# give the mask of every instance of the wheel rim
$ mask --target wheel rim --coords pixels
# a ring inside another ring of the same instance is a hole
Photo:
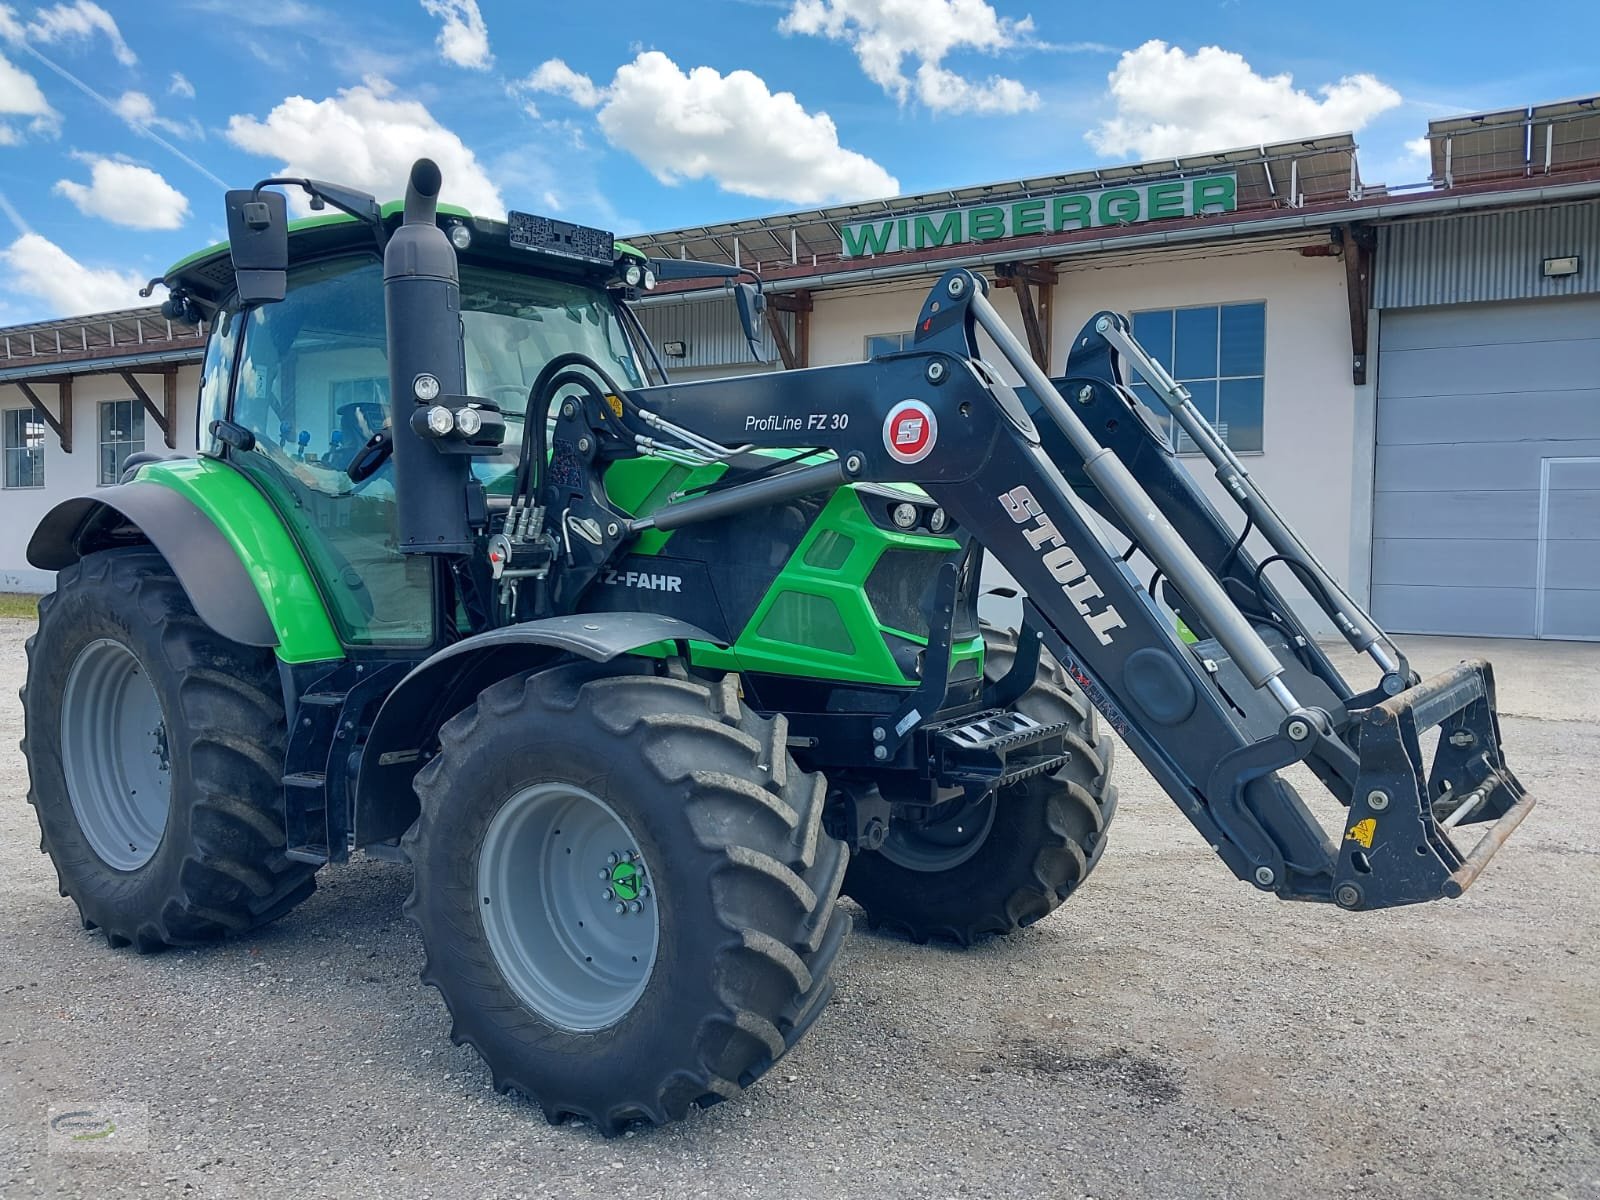
[[[993,825],[996,809],[996,798],[992,794],[982,802],[940,822],[922,826],[912,826],[905,823],[892,823],[879,852],[890,861],[909,870],[932,873],[951,869],[969,860],[983,844]]]
[[[70,668],[62,700],[61,729],[62,762],[69,799],[80,828],[94,853],[111,868],[128,873],[146,865],[158,850],[168,822],[171,794],[171,770],[164,717],[158,697],[139,661],[127,647],[111,639],[99,639],[82,648]]]
[[[614,810],[590,792],[566,783],[546,783],[521,790],[504,803],[486,830],[479,852],[478,905],[487,940],[501,973],[519,998],[547,1021],[575,1032],[595,1031],[614,1024],[633,1008],[648,982],[659,944],[658,904],[636,838]]]

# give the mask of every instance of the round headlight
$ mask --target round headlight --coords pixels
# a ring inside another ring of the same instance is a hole
[[[657,281],[655,273],[651,270],[646,268],[643,273],[643,286],[645,290],[652,290],[656,285]]]
[[[943,508],[935,508],[929,518],[929,526],[932,532],[939,533],[944,531],[948,523],[948,516]]]
[[[892,519],[897,526],[903,529],[911,529],[917,524],[918,512],[915,505],[903,502],[896,505],[892,511]]]
[[[472,232],[468,226],[459,223],[452,226],[449,233],[449,239],[457,251],[466,251],[472,243]]]
[[[644,270],[636,263],[630,263],[624,271],[624,280],[629,287],[639,287],[644,277]]]
[[[428,410],[427,417],[428,428],[436,436],[444,436],[450,433],[455,427],[455,416],[450,410],[442,406],[434,406]]]
[[[459,432],[468,437],[474,436],[481,430],[483,422],[481,413],[478,409],[467,407],[456,410],[454,417],[454,425]]]
[[[425,402],[430,402],[437,398],[440,393],[441,386],[437,378],[426,372],[415,377],[413,387],[415,397],[419,400]]]

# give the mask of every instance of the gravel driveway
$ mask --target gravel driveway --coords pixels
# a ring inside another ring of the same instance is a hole
[[[840,958],[837,998],[808,1038],[748,1094],[676,1126],[607,1142],[585,1127],[548,1128],[533,1106],[494,1094],[474,1054],[451,1046],[443,1004],[416,980],[422,951],[400,908],[410,884],[407,868],[367,861],[324,871],[317,896],[282,921],[242,941],[142,958],[80,930],[73,905],[59,898],[26,798],[17,704],[0,715],[5,785],[0,817],[0,1196],[632,1197],[1254,1197],[1307,1196],[1600,1198],[1600,977],[1594,934],[1600,899],[1600,645],[1406,640],[1424,671],[1482,652],[1497,662],[1509,759],[1541,804],[1463,900],[1362,916],[1274,901],[1233,880],[1130,755],[1120,758],[1121,806],[1108,853],[1091,883],[1058,913],[1017,937],[961,953],[857,933]],[[49,1120],[80,1112],[117,1114],[120,1140],[62,1144]],[[25,622],[0,621],[0,690],[12,695],[22,679]]]

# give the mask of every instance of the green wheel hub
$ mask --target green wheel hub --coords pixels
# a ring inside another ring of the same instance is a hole
[[[480,845],[477,877],[480,917],[496,965],[516,996],[548,1022],[575,1032],[593,1032],[617,1023],[634,1007],[648,983],[660,943],[659,918],[635,836],[615,810],[591,792],[568,783],[545,783],[522,789],[506,800],[489,824]]]

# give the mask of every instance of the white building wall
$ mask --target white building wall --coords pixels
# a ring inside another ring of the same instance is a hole
[[[64,452],[54,431],[46,429],[43,488],[6,488],[0,491],[0,591],[45,592],[53,586],[54,573],[33,568],[27,564],[26,547],[37,524],[50,509],[63,500],[95,490],[99,485],[99,402],[137,399],[118,375],[94,375],[73,379],[73,453]],[[199,366],[181,366],[178,376],[178,415],[174,438],[177,450],[189,453],[195,449],[196,409],[199,385]],[[145,448],[152,451],[167,451],[162,431],[147,411],[144,423]],[[32,407],[17,387],[0,384],[0,409]],[[139,374],[138,379],[159,407],[162,401],[162,379],[157,375]],[[44,404],[54,413],[56,385],[44,383],[32,385]]]

